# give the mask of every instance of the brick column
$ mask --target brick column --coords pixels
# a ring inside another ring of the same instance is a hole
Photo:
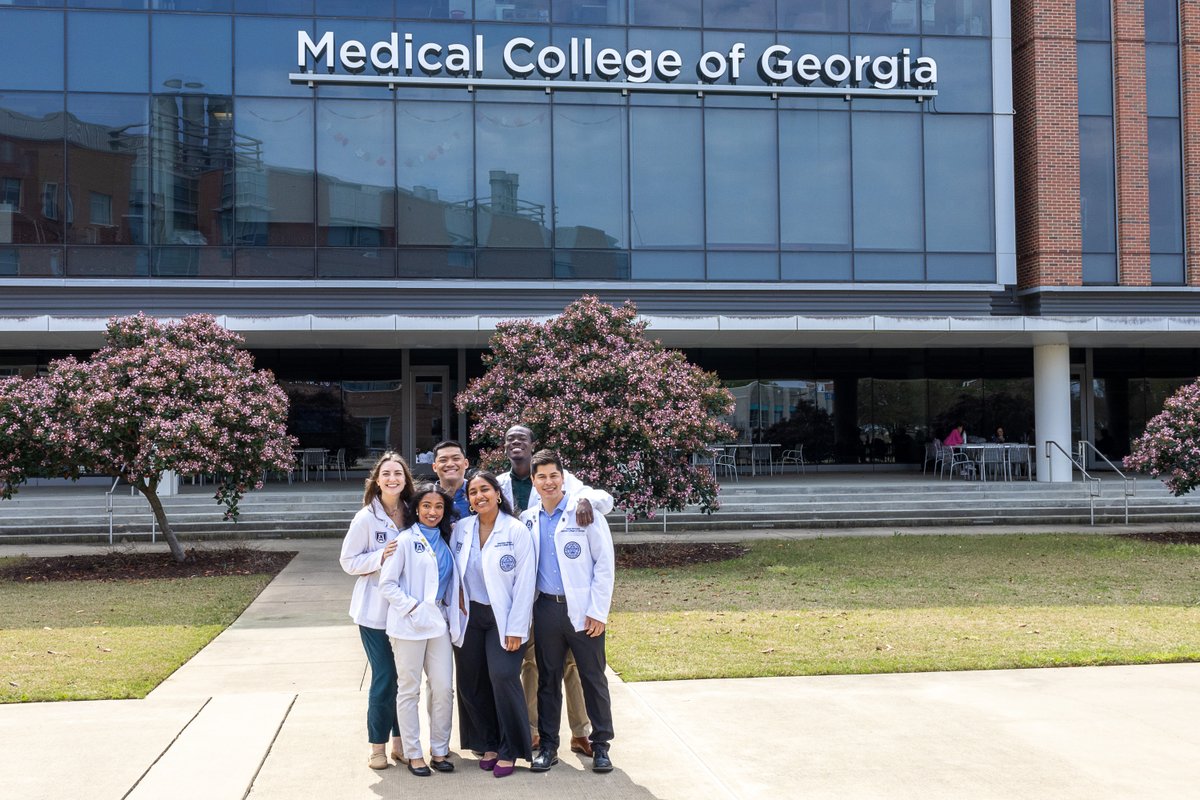
[[[1114,127],[1115,141],[1118,241],[1118,280],[1121,285],[1148,286],[1151,282],[1149,243],[1149,183],[1144,11],[1143,0],[1113,0]]]
[[[1018,283],[1021,287],[1077,285],[1082,284],[1077,71],[1075,33],[1075,4],[1070,0],[1013,0],[1014,101],[1015,105],[1014,135],[1017,212]]]
[[[1200,286],[1200,3],[1186,2],[1180,4],[1181,30],[1182,124],[1185,218],[1185,247],[1187,251],[1186,279],[1189,285]]]

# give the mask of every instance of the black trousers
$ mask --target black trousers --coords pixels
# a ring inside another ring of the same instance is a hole
[[[491,606],[472,602],[468,624],[462,645],[455,650],[460,714],[460,741],[464,748],[482,752],[495,751],[501,760],[531,759],[531,735],[520,675],[524,646],[513,652],[506,651],[501,644],[496,628],[496,622]]]
[[[606,676],[605,633],[595,638],[575,630],[568,616],[567,605],[540,594],[535,601],[533,614],[535,649],[539,677],[538,700],[538,725],[542,749],[557,750],[561,719],[563,675],[567,650],[574,655],[581,683],[586,711],[592,725],[591,742],[595,745],[607,745],[614,737],[610,696]]]

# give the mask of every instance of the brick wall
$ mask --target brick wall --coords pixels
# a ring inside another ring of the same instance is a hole
[[[1184,152],[1185,246],[1187,253],[1186,279],[1189,285],[1200,286],[1200,3],[1191,0],[1180,3],[1181,25],[1181,74],[1183,86],[1182,116]]]
[[[1082,281],[1079,181],[1078,93],[1075,35],[1075,3],[1069,0],[1013,0],[1014,96],[1015,107],[1014,134],[1017,209],[1018,282],[1021,287],[1079,285]]]
[[[1118,242],[1118,280],[1121,285],[1148,286],[1151,282],[1149,243],[1149,184],[1144,7],[1142,0],[1113,0],[1114,131],[1115,135]]]

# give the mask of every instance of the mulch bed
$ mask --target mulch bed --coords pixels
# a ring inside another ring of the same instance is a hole
[[[618,568],[664,568],[730,560],[740,557],[748,552],[749,548],[741,544],[701,543],[669,543],[615,544],[616,564]]]
[[[168,552],[152,553],[114,550],[98,554],[26,558],[0,567],[0,580],[27,582],[185,578],[261,574],[275,574],[282,570],[297,553],[293,551],[268,551],[242,546],[186,550],[187,562],[176,563]]]
[[[1200,532],[1158,531],[1140,532],[1117,534],[1123,537],[1163,544],[1182,544],[1195,545],[1200,544]]]

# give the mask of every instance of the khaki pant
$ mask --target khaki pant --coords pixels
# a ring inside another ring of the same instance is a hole
[[[573,655],[568,651],[565,664],[564,681],[564,693],[569,726],[572,738],[586,738],[590,735],[591,727],[586,712],[581,684]],[[528,711],[532,736],[538,736],[538,716],[537,699],[538,677],[534,646],[534,638],[531,630],[521,669],[521,678]]]

